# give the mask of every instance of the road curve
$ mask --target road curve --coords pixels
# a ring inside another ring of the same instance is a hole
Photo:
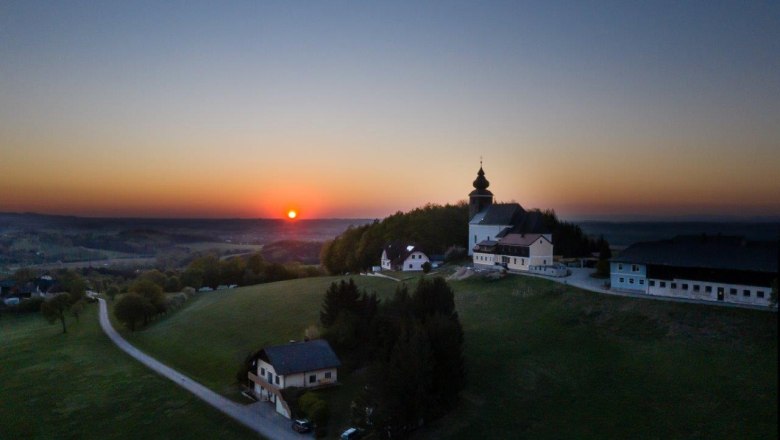
[[[263,402],[247,405],[240,405],[220,395],[185,375],[171,368],[139,350],[133,346],[120,336],[112,326],[109,319],[105,300],[99,299],[99,311],[100,325],[108,337],[123,351],[149,368],[172,381],[223,413],[266,438],[285,440],[300,439],[301,437],[290,429],[289,421],[275,412],[271,406]]]

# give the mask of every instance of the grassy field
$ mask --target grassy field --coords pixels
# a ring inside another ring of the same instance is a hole
[[[499,281],[469,280],[454,283],[457,307],[464,325],[469,384],[455,413],[419,432],[419,438],[477,438],[489,433],[492,438],[627,438],[650,439],[686,438],[717,439],[777,438],[777,315],[766,312],[605,296],[591,293],[537,279],[514,276]],[[235,373],[243,356],[265,345],[301,338],[305,328],[316,323],[325,288],[336,278],[315,278],[269,284],[204,294],[183,309],[128,338],[138,346],[226,395],[235,397]],[[348,392],[359,387],[360,377],[345,377],[346,386],[330,393],[334,402],[335,424],[344,423]],[[396,283],[387,279],[358,277],[359,284],[384,296],[395,290]]]
[[[70,322],[69,334],[63,335],[59,324],[50,325],[38,315],[18,317],[5,315],[0,320],[0,439],[139,439],[208,438],[257,439],[255,435],[175,385],[153,373],[117,349],[102,332],[98,325],[96,305],[91,305],[83,312],[80,323]]]

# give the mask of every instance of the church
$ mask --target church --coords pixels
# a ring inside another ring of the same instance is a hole
[[[490,185],[481,164],[476,179],[473,183],[474,190],[469,194],[469,234],[468,252],[472,259],[475,268],[506,269],[512,271],[522,271],[553,275],[557,273],[553,266],[553,251],[552,234],[546,226],[541,212],[524,210],[518,203],[495,203],[493,193],[487,189]]]

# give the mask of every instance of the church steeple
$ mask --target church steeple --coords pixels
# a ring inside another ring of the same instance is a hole
[[[473,183],[474,190],[469,195],[469,218],[470,220],[478,213],[485,209],[493,203],[493,194],[487,189],[489,186],[489,182],[485,177],[485,173],[482,167],[482,162],[480,159],[480,168],[477,174],[477,178]]]

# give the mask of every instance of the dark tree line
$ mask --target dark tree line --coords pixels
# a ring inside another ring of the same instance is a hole
[[[370,224],[358,227],[351,227],[333,240],[325,243],[320,256],[321,263],[330,273],[337,274],[365,271],[378,264],[384,244],[396,240],[417,244],[429,254],[449,254],[453,250],[466,244],[468,235],[468,205],[464,202],[454,205],[429,205],[404,213],[399,212],[381,221],[376,220]],[[602,249],[604,239],[596,240],[588,237],[579,226],[558,219],[553,210],[541,211],[545,226],[551,231],[556,254],[565,257],[574,257],[587,256]]]
[[[463,356],[463,331],[455,308],[453,291],[442,277],[429,280],[422,278],[411,295],[405,285],[398,288],[393,298],[381,304],[375,296],[360,291],[352,280],[332,284],[326,293],[321,315],[324,334],[349,369],[368,365],[368,386],[355,400],[354,417],[356,423],[372,430],[382,438],[402,438],[411,430],[446,413],[457,403],[460,392],[465,385],[465,362]]]

